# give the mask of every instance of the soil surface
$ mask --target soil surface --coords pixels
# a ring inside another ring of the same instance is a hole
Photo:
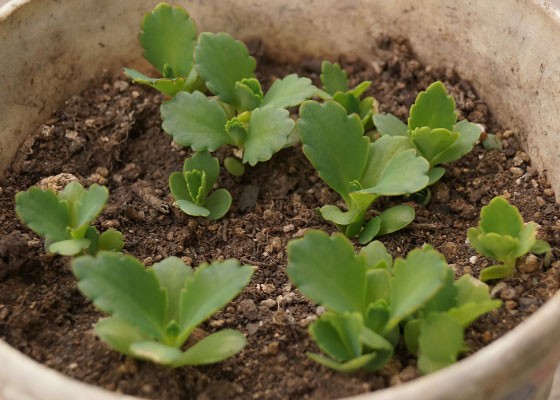
[[[302,297],[285,276],[286,244],[311,228],[335,233],[335,227],[321,218],[315,210],[322,205],[340,202],[339,196],[327,187],[297,146],[277,153],[270,161],[249,169],[243,177],[232,177],[223,168],[218,185],[229,190],[234,198],[230,212],[218,222],[188,216],[175,207],[168,186],[169,173],[180,170],[191,151],[171,143],[171,137],[162,131],[159,110],[163,97],[150,89],[128,83],[124,77],[105,73],[93,80],[86,91],[69,99],[48,121],[28,137],[0,185],[0,337],[30,357],[73,378],[115,391],[155,399],[322,399],[342,397],[396,385],[417,377],[416,360],[400,345],[393,360],[379,372],[337,373],[306,358],[305,351],[319,351],[307,332],[307,325],[324,310]],[[108,205],[95,223],[98,229],[116,228],[124,233],[125,250],[148,265],[174,254],[193,266],[219,259],[234,257],[259,267],[247,288],[229,305],[201,326],[200,335],[224,328],[240,329],[249,339],[244,351],[216,365],[171,369],[119,355],[95,337],[92,326],[103,316],[77,289],[67,257],[46,255],[41,239],[22,224],[14,214],[14,195],[44,179],[62,173],[72,174],[84,185],[95,183],[107,185],[110,191]],[[504,151],[486,151],[478,143],[470,154],[447,166],[445,176],[433,189],[433,199],[426,208],[409,202],[416,209],[417,219],[403,231],[381,238],[391,253],[398,257],[427,242],[444,254],[459,276],[468,272],[477,277],[481,269],[493,262],[478,255],[466,242],[467,227],[477,226],[480,208],[499,194],[520,208],[525,220],[539,223],[538,236],[554,246],[553,265],[544,267],[540,258],[520,262],[517,273],[493,286],[491,295],[504,300],[504,306],[478,319],[466,332],[467,344],[475,351],[492,342],[535,312],[559,288],[560,211],[548,181],[532,167],[528,155],[521,151],[514,131],[497,126],[487,106],[476,94],[470,84],[448,69],[436,69],[419,63],[404,40],[383,39],[375,49],[380,62],[370,64],[357,59],[340,59],[353,85],[365,79],[374,82],[367,94],[377,98],[382,112],[390,112],[405,120],[417,93],[439,78],[456,100],[460,117],[483,124],[488,132],[498,134],[503,141]],[[259,42],[249,44],[259,63],[258,75],[266,88],[274,79],[295,72],[319,83],[320,59],[306,59],[295,65],[279,65],[268,58]],[[408,200],[399,198],[376,202],[371,214]],[[224,148],[216,153],[221,160],[233,150]]]

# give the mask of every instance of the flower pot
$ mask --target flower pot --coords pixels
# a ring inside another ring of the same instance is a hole
[[[260,1],[235,0],[212,2],[178,1],[197,20],[199,31],[226,31],[240,39],[261,37],[272,54],[284,59],[297,59],[303,55],[332,56],[343,54],[375,59],[374,40],[384,34],[407,37],[421,60],[428,65],[453,67],[464,78],[470,80],[504,126],[518,128],[524,147],[540,170],[546,172],[553,188],[560,191],[560,170],[554,168],[560,156],[560,112],[560,14],[537,0],[460,1],[423,1],[422,7],[412,0],[360,0],[307,2],[292,0]],[[14,0],[0,9],[0,172],[6,169],[26,135],[38,126],[69,96],[82,90],[93,75],[103,69],[119,69],[125,66],[145,68],[136,39],[142,14],[155,6],[153,1],[120,2],[101,0],[87,2],[48,0]],[[361,399],[546,399],[555,367],[560,359],[560,293],[556,295],[528,320],[496,342],[453,366],[401,386],[355,397]],[[132,399],[74,381],[31,360],[0,341],[0,400],[37,399]]]

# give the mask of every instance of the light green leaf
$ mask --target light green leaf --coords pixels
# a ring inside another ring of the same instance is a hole
[[[506,265],[496,265],[490,266],[482,270],[480,274],[480,280],[484,282],[489,280],[500,279],[504,278],[510,275],[514,272],[514,265],[508,264]]]
[[[341,372],[351,372],[359,369],[363,367],[376,358],[377,354],[375,352],[363,355],[343,363],[337,362],[322,355],[307,352],[306,355],[314,361],[334,370]]]
[[[500,235],[496,233],[481,234],[473,242],[469,239],[473,247],[482,254],[488,257],[496,259],[503,262],[508,262],[515,258],[514,254],[519,245],[519,240],[506,235]]]
[[[167,299],[167,308],[165,320],[167,324],[174,319],[177,323],[180,319],[180,315],[179,311],[180,299],[181,294],[184,289],[187,278],[192,276],[193,272],[191,267],[186,265],[182,260],[173,256],[165,259],[153,265],[152,268],[158,280],[160,287],[165,290]]]
[[[164,365],[170,365],[182,355],[181,350],[155,341],[149,340],[147,341],[131,343],[130,348],[130,353],[135,357],[147,360]]]
[[[433,297],[442,286],[447,275],[447,264],[443,256],[432,248],[424,246],[422,249],[417,249],[413,250],[408,254],[406,259],[397,258],[394,263],[391,297],[391,319],[388,324],[388,330],[394,327],[403,319],[422,307],[432,297]]]
[[[82,196],[77,207],[77,219],[76,226],[73,228],[79,229],[90,223],[94,220],[104,207],[108,198],[108,189],[104,186],[100,186],[94,183]]]
[[[333,95],[337,92],[346,92],[348,88],[347,72],[343,69],[342,69],[338,63],[331,63],[328,61],[322,61],[321,72],[320,78],[324,89],[328,94]]]
[[[372,371],[376,371],[382,368],[390,359],[393,353],[393,347],[390,342],[386,340],[383,336],[374,331],[364,327],[361,334],[361,339],[363,344],[373,350],[376,357],[366,364],[365,369]]]
[[[321,178],[350,204],[350,182],[360,179],[366,163],[368,153],[369,139],[363,136],[363,128],[357,115],[347,116],[345,108],[335,102],[330,100],[321,105],[314,101],[305,101],[300,108],[300,119],[297,123],[297,128],[303,144],[304,153],[318,171]]]
[[[465,304],[473,302],[477,303],[486,301],[491,299],[488,286],[472,276],[467,274],[458,279],[454,284],[457,289],[457,297],[456,295],[457,306],[461,306]]]
[[[360,254],[365,255],[366,259],[366,263],[368,268],[382,268],[391,271],[393,262],[391,254],[388,253],[384,245],[379,241],[374,241],[369,244],[365,247],[360,250]]]
[[[68,203],[60,201],[56,195],[52,190],[43,191],[37,187],[31,187],[28,191],[16,193],[15,202],[16,205],[15,210],[21,220],[30,228],[38,234],[44,236],[53,241],[59,241],[68,239],[67,228],[70,224]]]
[[[452,96],[448,96],[445,88],[441,82],[437,81],[432,84],[424,91],[419,93],[414,104],[410,110],[410,116],[408,122],[409,129],[413,130],[419,127],[430,127],[431,129],[442,128],[446,129],[450,131],[454,131],[457,115],[455,111],[455,102]]]
[[[418,339],[420,334],[420,331],[424,320],[418,319],[412,319],[407,322],[404,327],[404,340],[408,351],[413,355],[417,355],[419,347]]]
[[[446,269],[446,274],[443,285],[426,303],[421,309],[419,315],[424,317],[428,315],[432,312],[445,312],[457,305],[457,299],[456,299],[458,290],[454,283],[454,271],[448,267]]]
[[[232,200],[231,194],[227,190],[222,188],[215,191],[206,199],[205,207],[209,210],[210,213],[207,217],[208,219],[215,220],[222,218],[226,214],[230,208]]]
[[[445,151],[459,138],[460,134],[443,128],[437,128],[433,129],[427,126],[419,127],[412,131],[411,131],[410,135],[415,145],[421,154],[430,164],[430,166],[434,166],[439,163],[438,156]]]
[[[124,354],[131,355],[130,346],[136,342],[142,342],[150,339],[150,336],[146,334],[138,327],[126,321],[117,318],[109,317],[100,320],[95,326],[95,331],[98,336],[112,348]]]
[[[144,16],[142,23],[142,30],[139,36],[139,40],[144,50],[144,57],[149,61],[163,74],[165,64],[173,71],[175,77],[179,76],[186,77],[191,69],[193,62],[193,52],[196,42],[196,28],[192,20],[184,9],[178,6],[172,7],[164,3],[160,3],[155,8],[153,12]]]
[[[133,257],[111,252],[99,252],[97,257],[85,256],[73,259],[72,266],[74,273],[78,280],[78,287],[86,297],[90,298],[98,308],[112,316],[138,326],[142,330],[153,337],[161,340],[164,336],[165,294],[160,288],[154,272],[146,269],[142,263]]]
[[[200,171],[204,171],[205,175],[204,196],[205,199],[206,197],[217,181],[219,174],[219,162],[217,158],[211,156],[210,152],[204,151],[196,152],[192,157],[185,160],[183,170],[184,172],[196,170]]]
[[[254,92],[252,88],[248,84],[247,79],[244,79],[235,83],[235,91],[237,100],[236,104],[239,112],[250,111],[260,106],[262,101],[262,91],[260,96]],[[252,81],[257,79],[251,78]]]
[[[391,277],[388,271],[385,269],[377,268],[379,269],[369,269],[366,274],[366,281],[367,279],[366,287],[365,304],[371,304],[376,302],[381,299],[388,301],[390,300],[391,292]]]
[[[206,176],[204,171],[192,170],[184,172],[185,180],[190,197],[194,200],[195,204],[200,205],[204,204],[205,199]]]
[[[122,233],[113,229],[109,229],[102,233],[99,239],[99,250],[115,251],[116,252],[121,251],[124,246],[123,237]]]
[[[499,307],[503,303],[499,300],[485,300],[487,301],[473,302],[467,303],[453,308],[449,310],[448,314],[459,322],[462,326],[464,328],[468,327],[470,324],[480,316]]]
[[[233,157],[229,156],[224,159],[224,166],[228,172],[234,176],[241,176],[243,175],[245,171],[245,167],[242,161],[235,157]]]
[[[173,99],[166,102],[161,105],[161,113],[163,121],[162,126],[165,131],[172,136],[176,142],[184,146],[190,146],[196,151],[200,151],[204,150],[213,151],[225,144],[232,144],[231,140],[225,129],[225,126],[228,120],[225,112],[216,99],[208,98],[202,93],[196,91],[192,93],[182,92],[178,93]]]
[[[381,226],[381,219],[378,217],[374,217],[367,223],[360,233],[359,238],[359,244],[365,244],[371,241],[373,238],[377,236]]]
[[[423,321],[418,339],[420,355],[418,361],[418,367],[421,373],[426,374],[433,372],[456,362],[459,353],[463,345],[463,330],[461,324],[453,318],[444,313],[432,313]]]
[[[96,228],[92,226],[88,226],[85,231],[83,238],[88,239],[90,243],[86,250],[88,254],[95,256],[99,249],[100,235]],[[122,235],[120,232],[110,229],[107,231],[112,231],[116,232],[120,234],[121,242],[120,244],[123,245],[116,251],[120,251],[124,245],[122,241]],[[105,250],[111,250],[110,248]]]
[[[503,198],[498,196],[493,198],[487,206],[482,207],[481,214],[481,219],[478,226],[486,233],[496,233],[500,235],[508,235],[514,238],[518,238],[524,226],[522,217],[518,210],[515,206],[509,204],[508,201]]]
[[[358,98],[371,86],[372,82],[370,81],[364,81],[359,84],[353,89],[348,92],[351,93],[351,94]]]
[[[531,247],[529,251],[532,253],[537,254],[545,254],[545,258],[544,262],[547,267],[550,263],[551,253],[552,249],[548,243],[542,240],[536,240],[534,244]]]
[[[69,227],[76,228],[78,227],[78,206],[83,196],[85,195],[86,191],[80,183],[76,181],[72,181],[63,190],[58,193],[59,200],[66,200],[68,204],[69,214]]]
[[[333,95],[333,100],[337,102],[342,105],[345,109],[348,115],[355,113],[360,115],[360,99],[351,93],[346,93],[338,92]]]
[[[238,107],[239,101],[235,88],[235,83],[245,78],[253,78],[256,64],[255,59],[249,55],[247,47],[241,42],[234,39],[226,33],[215,33],[204,32],[199,35],[198,44],[195,49],[195,66],[200,77],[205,81],[206,85],[211,92],[218,96],[221,101]]]
[[[201,216],[206,217],[210,215],[210,211],[206,208],[198,205],[188,200],[176,200],[176,205],[184,212],[189,215],[194,216]]]
[[[374,303],[370,303],[367,308],[365,314],[365,323],[366,327],[379,334],[383,334],[385,330],[386,325],[389,320],[390,316],[390,308],[387,301],[384,299],[379,299]]]
[[[90,246],[90,239],[70,239],[52,243],[48,247],[48,253],[54,253],[66,256],[71,256],[76,254]]]
[[[437,182],[444,175],[445,171],[445,169],[440,167],[434,167],[429,169],[428,174],[429,179],[428,186],[430,186]]]
[[[245,345],[247,340],[241,332],[234,330],[221,330],[206,337],[201,340],[188,349],[173,362],[173,367],[177,367],[187,365],[200,365],[209,364],[221,361],[241,351]]]
[[[300,104],[305,100],[313,96],[317,89],[312,83],[309,78],[299,77],[295,74],[291,74],[281,79],[277,79],[272,85],[264,97],[262,102],[261,107],[272,105],[278,108],[283,108],[295,106]]]
[[[479,138],[481,133],[481,129],[477,124],[471,123],[466,120],[458,122],[455,129],[460,135],[458,139],[446,149],[435,157],[432,161],[434,165],[438,164],[451,162],[457,160],[471,151],[474,145]]]
[[[247,138],[244,144],[245,151],[243,157],[243,162],[254,166],[256,163],[269,160],[273,154],[282,149],[286,143],[288,137],[295,125],[294,121],[290,118],[288,110],[277,108],[270,106],[266,106],[253,111],[248,127],[248,133]]]
[[[531,222],[523,227],[518,238],[519,242],[517,249],[514,253],[513,256],[517,258],[525,254],[531,250],[536,242],[536,229],[537,227],[535,223]]]
[[[176,201],[181,200],[187,200],[192,202],[192,199],[188,190],[184,174],[180,172],[173,172],[169,177],[169,184],[171,192],[173,196]]]
[[[345,212],[341,210],[337,206],[331,205],[326,205],[320,208],[320,212],[323,218],[336,224],[345,226],[351,224],[359,213],[359,210],[355,209],[351,210]]]
[[[133,83],[140,83],[151,87],[161,92],[170,97],[174,97],[178,92],[188,90],[188,83],[183,77],[171,78],[151,78],[133,69],[124,68],[124,74],[131,79]]]
[[[254,271],[254,267],[247,265],[240,265],[238,261],[233,259],[221,262],[215,261],[211,264],[203,264],[198,267],[193,276],[187,279],[184,292],[182,293],[180,311],[180,338],[186,339],[190,333],[194,328],[228,303],[247,285]]]
[[[311,230],[303,238],[291,241],[288,246],[288,261],[287,272],[290,279],[306,297],[319,304],[323,305],[328,309],[341,313],[348,311],[364,312],[364,305],[366,285],[365,276],[366,271],[365,256],[355,254],[353,246],[343,234],[336,234],[330,238],[325,232]]]
[[[392,114],[375,114],[373,118],[375,126],[380,133],[382,135],[399,136],[408,137],[408,126]]]
[[[403,228],[409,224],[413,221],[415,216],[415,212],[413,208],[409,206],[405,205],[399,205],[390,208],[386,210],[379,215],[380,221],[380,229],[376,236],[380,236],[392,233],[399,230]]]
[[[495,150],[502,151],[503,148],[502,145],[501,139],[499,138],[494,134],[487,134],[485,139],[482,141],[483,147],[487,150]]]
[[[321,350],[336,360],[344,362],[353,359],[362,355],[362,348],[360,338],[363,327],[362,317],[359,312],[350,313],[350,312],[339,314],[327,312],[309,326],[309,332],[318,345]]]
[[[241,115],[245,115],[249,113],[246,112],[237,117],[234,117],[227,122],[225,128],[227,133],[230,137],[233,144],[238,147],[242,147],[247,138],[248,132],[247,126],[247,122],[241,120]]]

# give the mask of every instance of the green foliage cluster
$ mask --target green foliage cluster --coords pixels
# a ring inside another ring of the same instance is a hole
[[[292,241],[288,246],[288,260],[287,273],[293,283],[305,296],[326,308],[327,312],[310,325],[309,332],[326,356],[319,354],[307,354],[314,360],[338,371],[350,371],[362,368],[373,371],[382,368],[390,359],[402,333],[407,348],[410,353],[418,356],[418,368],[424,375],[454,363],[461,352],[468,350],[463,340],[463,330],[481,315],[498,307],[502,301],[491,300],[487,286],[467,274],[454,282],[454,274],[443,256],[428,245],[410,252],[406,259],[398,258],[394,261],[383,245],[376,240],[356,254],[350,241],[340,234],[329,237],[325,232],[310,231],[301,239]]]
[[[32,230],[45,238],[45,247],[49,253],[53,253],[70,256],[80,254],[89,254],[94,255],[100,250],[108,250],[119,251],[123,248],[122,234],[110,228],[100,235],[96,228],[90,225],[105,206],[108,196],[108,191],[106,187],[94,184],[87,191],[79,182],[72,182],[56,195],[52,190],[43,190],[37,187],[32,187],[27,191],[18,193],[15,198],[16,212],[22,221]]]
[[[493,279],[500,279],[508,276],[515,271],[516,259],[530,252],[537,254],[545,254],[545,263],[549,265],[551,256],[551,247],[544,241],[536,239],[536,224],[532,222],[525,225],[518,209],[502,197],[494,197],[487,206],[482,207],[481,214],[481,219],[477,227],[468,229],[468,238],[472,247],[479,253],[502,262],[503,264],[490,266],[481,271],[481,280],[485,281]]]

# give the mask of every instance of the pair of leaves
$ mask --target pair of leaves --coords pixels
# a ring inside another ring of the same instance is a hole
[[[352,90],[349,90],[349,85],[347,77],[347,72],[337,63],[331,63],[327,61],[323,61],[321,68],[321,73],[320,78],[323,85],[323,90],[320,90],[316,93],[325,100],[331,99],[342,105],[346,110],[348,115],[355,113],[359,116],[365,130],[369,129],[373,127],[373,122],[372,118],[375,111],[375,99],[372,97],[360,98],[365,91],[371,86],[371,81],[366,81],[362,82]]]
[[[320,177],[345,200],[348,210],[345,214],[334,206],[322,207],[321,212],[323,217],[334,222],[349,236],[359,233],[362,226],[366,210],[378,196],[393,196],[413,193],[425,187],[428,183],[428,164],[424,158],[416,156],[416,151],[407,138],[386,136],[372,143],[363,134],[363,127],[358,116],[354,114],[348,116],[344,107],[332,100],[327,100],[323,105],[311,100],[304,102],[300,109],[300,119],[297,123],[297,129],[303,144],[303,151],[318,172]],[[407,218],[398,220],[394,227],[386,231],[393,231],[409,223],[414,211],[410,208],[407,213],[393,213]],[[368,238],[376,230],[374,225],[364,235],[363,240]]]
[[[218,219],[224,216],[230,208],[232,199],[230,193],[225,189],[218,189],[209,195],[210,192],[217,180],[219,175],[219,162],[217,158],[213,157],[206,151],[195,153],[193,157],[186,159],[183,168],[183,172],[175,172],[170,175],[169,180],[169,184],[172,194],[176,201],[177,206],[184,212],[193,216],[202,216],[212,219]]]
[[[536,239],[536,224],[532,222],[525,225],[518,209],[502,197],[494,197],[487,206],[482,207],[480,220],[477,228],[469,228],[468,233],[468,238],[473,248],[478,252],[488,257],[501,261],[504,265],[497,265],[486,268],[481,273],[481,280],[500,279],[512,274],[515,267],[516,259],[529,252],[540,254],[545,253],[547,262],[550,258],[551,248],[546,242]]]
[[[37,187],[32,187],[27,191],[18,193],[15,198],[16,212],[22,221],[32,230],[45,238],[46,246],[49,252],[64,255],[73,255],[86,251],[91,254],[95,254],[99,249],[120,251],[123,247],[122,234],[111,229],[100,235],[94,227],[89,226],[105,206],[108,196],[108,191],[106,187],[94,184],[87,191],[77,182],[71,182],[57,195],[51,190],[42,190]]]
[[[179,6],[173,7],[164,3],[160,3],[154,8],[153,12],[145,15],[141,25],[142,29],[138,39],[144,51],[143,56],[162,74],[163,78],[150,78],[136,70],[125,68],[125,74],[135,82],[141,83],[152,87],[171,97],[182,91],[204,90],[204,86],[193,66],[193,54],[196,43],[197,30],[193,21],[185,10]]]
[[[411,108],[407,126],[394,116],[389,114],[377,114],[373,118],[377,130],[383,135],[408,137],[413,145],[430,164],[430,185],[436,182],[444,174],[444,169],[435,166],[444,163],[454,161],[471,151],[481,132],[477,125],[464,120],[456,124],[457,117],[453,96],[448,96],[445,88],[442,83],[438,81],[430,85],[424,92],[420,92]]]
[[[398,341],[399,324],[406,322],[405,341],[412,354],[420,353],[427,366],[420,369],[427,374],[446,360],[456,360],[459,350],[445,342],[447,333],[454,344],[457,340],[456,329],[440,332],[431,328],[434,313],[441,313],[454,321],[448,325],[460,326],[459,340],[462,347],[462,330],[479,316],[499,306],[500,301],[491,301],[487,286],[467,275],[453,283],[453,271],[448,267],[444,257],[428,245],[410,252],[405,259],[398,258],[394,261],[383,245],[377,241],[371,243],[356,254],[350,241],[340,234],[330,237],[325,233],[311,230],[301,239],[292,241],[288,246],[288,260],[287,273],[291,280],[302,293],[313,301],[326,307],[329,311],[329,316],[316,322],[318,328],[309,329],[322,350],[335,360],[330,362],[314,355],[314,359],[332,368],[347,370],[363,367],[374,360],[386,360],[387,354],[370,345],[369,349],[382,358],[360,359],[364,355],[361,336],[365,332],[370,331],[393,344]],[[335,345],[340,348],[346,348],[345,352],[333,350]],[[350,326],[354,327],[340,330],[340,326]],[[348,364],[351,360],[358,359],[362,360]],[[384,363],[375,365],[380,368]]]
[[[180,348],[195,328],[228,303],[247,285],[254,271],[253,266],[241,265],[235,260],[200,265],[195,272],[176,257],[169,257],[147,269],[141,262],[131,256],[108,252],[101,252],[95,257],[87,256],[74,259],[72,266],[78,281],[78,287],[97,307],[112,316],[100,321],[96,326],[96,331],[102,340],[121,353],[175,367],[213,363],[229,357],[242,349],[247,339],[239,332],[234,330],[225,330],[209,335],[183,352]]]

